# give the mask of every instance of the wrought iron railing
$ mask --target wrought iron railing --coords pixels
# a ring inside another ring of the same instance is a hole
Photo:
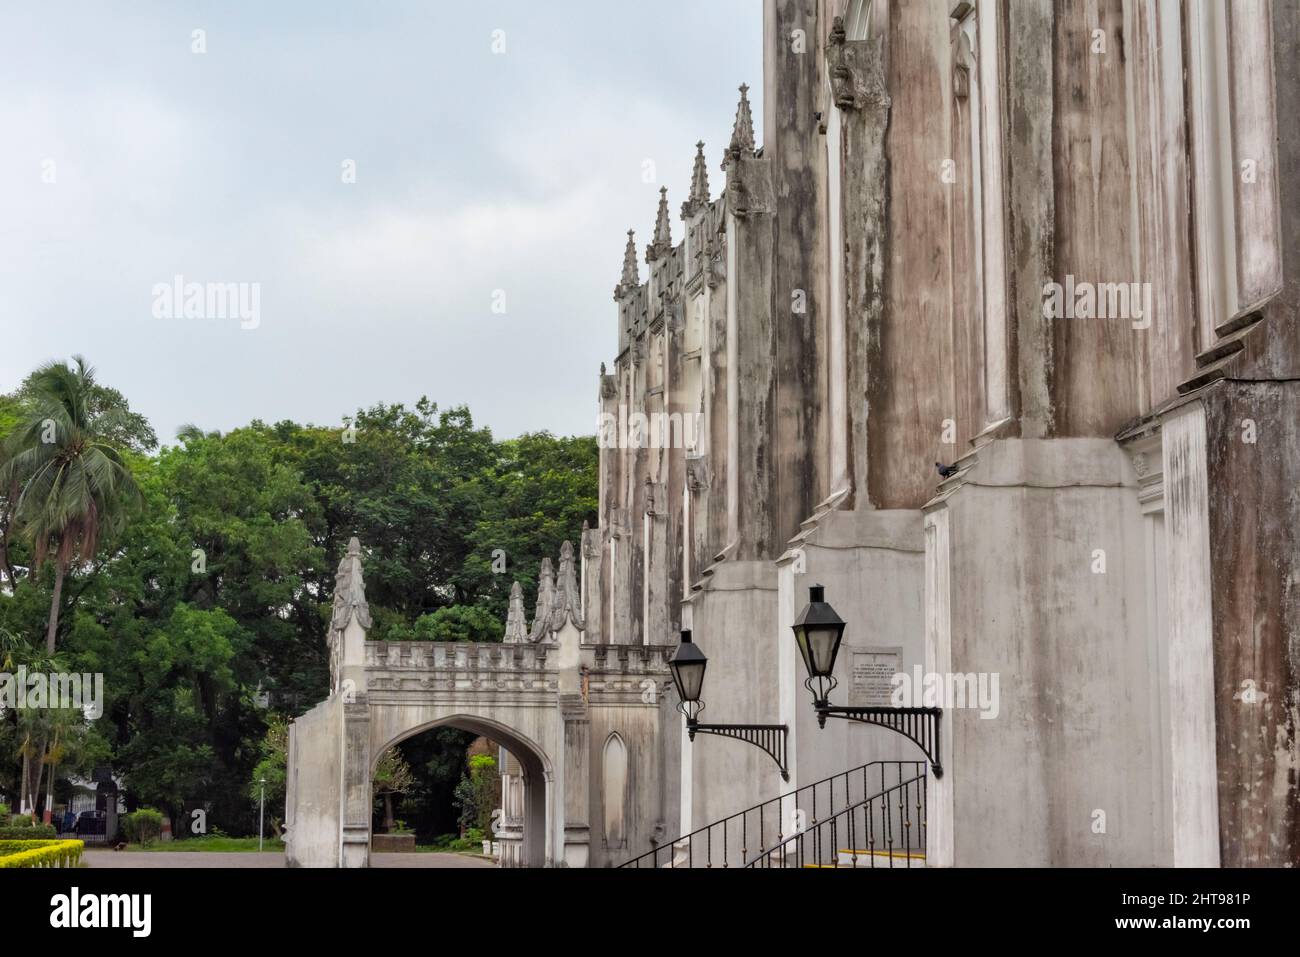
[[[875,761],[799,788],[729,816],[655,848],[619,866],[627,868],[680,868],[744,867],[775,848],[786,847],[792,838],[842,814],[851,807],[857,807],[904,782],[924,781],[926,766],[925,761]]]
[[[759,853],[744,866],[751,868],[860,868],[925,866],[926,792],[926,775],[923,769],[920,774],[892,785],[821,820]]]

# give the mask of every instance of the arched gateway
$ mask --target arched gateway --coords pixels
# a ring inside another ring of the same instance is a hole
[[[382,642],[366,640],[371,621],[365,598],[360,544],[354,537],[338,569],[330,630],[331,694],[289,727],[286,852],[290,866],[363,867],[369,863],[372,808],[371,776],[377,759],[388,747],[433,727],[452,726],[483,735],[506,747],[511,758],[503,769],[502,862],[527,866],[605,866],[623,860],[629,846],[646,846],[663,827],[662,760],[660,724],[676,727],[675,712],[664,705],[669,647],[587,644],[571,546],[566,541],[555,582],[545,561],[533,628],[525,628],[522,595],[517,583],[512,591],[510,613],[502,643]],[[611,737],[618,739],[617,768],[606,768]],[[629,781],[651,786],[625,787]]]

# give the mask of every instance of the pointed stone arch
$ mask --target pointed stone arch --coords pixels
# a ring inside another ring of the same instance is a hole
[[[393,734],[385,743],[373,743],[368,777],[372,779],[379,758],[386,750],[422,733],[441,727],[452,727],[486,737],[505,747],[518,763],[522,771],[523,789],[523,832],[522,865],[526,867],[552,866],[555,862],[552,844],[547,839],[554,826],[555,773],[553,763],[544,748],[528,736],[501,721],[479,714],[464,712],[422,720],[394,734],[381,723],[376,726],[378,735]]]

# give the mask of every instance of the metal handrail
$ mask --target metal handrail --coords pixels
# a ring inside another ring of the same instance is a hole
[[[926,762],[922,761],[873,761],[859,767],[836,774],[772,798],[662,844],[620,865],[625,868],[657,867],[748,867],[752,851],[761,854],[768,848],[767,836],[775,830],[773,847],[784,845],[789,840],[782,831],[788,819],[793,826],[795,836],[842,812],[850,805],[855,807],[889,789],[889,778],[894,778],[895,787],[904,782],[904,769],[924,779]],[[854,791],[863,796],[854,804]],[[738,840],[739,845],[733,860],[733,846]],[[840,790],[843,795],[842,803],[836,801]],[[750,848],[751,841],[757,841],[757,848]]]
[[[789,836],[747,861],[745,868],[797,867],[846,868],[889,866],[924,866],[926,836],[926,773],[902,781],[847,807],[800,832]],[[841,864],[841,855],[848,854],[848,863]],[[877,860],[884,858],[888,865],[878,865]]]

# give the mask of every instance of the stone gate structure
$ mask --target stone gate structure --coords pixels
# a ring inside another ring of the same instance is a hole
[[[365,640],[371,622],[365,598],[361,544],[354,538],[338,569],[330,632],[331,694],[290,726],[285,847],[290,866],[363,867],[368,865],[373,802],[371,776],[381,753],[402,740],[436,727],[451,726],[486,736],[509,752],[503,771],[502,864],[525,866],[602,866],[619,861],[662,834],[662,776],[654,766],[665,713],[668,647],[606,647],[587,644],[573,549],[566,541],[555,578],[548,559],[543,564],[537,605],[531,627],[526,626],[521,587],[514,585],[504,641],[495,643],[389,642]]]

